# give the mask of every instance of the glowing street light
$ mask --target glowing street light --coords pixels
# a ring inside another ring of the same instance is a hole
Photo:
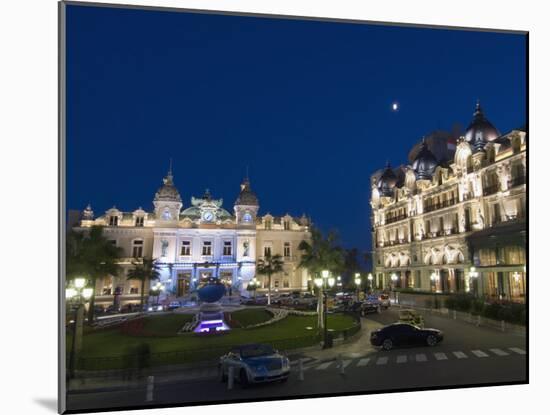
[[[65,293],[67,304],[74,304],[74,312],[75,314],[73,320],[74,321],[72,337],[72,344],[69,358],[69,362],[67,374],[69,378],[73,378],[75,370],[76,356],[80,350],[82,345],[82,326],[84,318],[84,304],[88,302],[93,295],[94,289],[90,287],[86,287],[87,280],[83,277],[79,277],[74,279],[66,289]]]

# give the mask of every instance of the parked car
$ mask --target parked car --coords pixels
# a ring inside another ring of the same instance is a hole
[[[144,305],[144,311],[153,312],[160,311],[164,311],[164,306],[160,304],[148,304]]]
[[[425,329],[406,323],[395,323],[371,332],[371,336],[370,341],[373,346],[380,347],[386,350],[390,350],[395,347],[402,346],[422,346],[420,345],[434,346],[443,340],[443,332],[439,330],[431,328]]]
[[[135,312],[139,311],[140,307],[140,305],[138,304],[134,304],[130,303],[122,306],[120,311],[123,313],[128,313]]]
[[[279,381],[287,381],[290,371],[290,363],[288,358],[280,354],[269,345],[263,344],[249,344],[236,347],[227,354],[221,357],[219,363],[220,376],[222,381],[227,381],[229,374],[229,368],[232,367],[234,379],[240,382],[243,388],[252,383]]]
[[[167,310],[171,311],[181,307],[181,304],[177,301],[171,301],[167,307]]]
[[[105,313],[110,314],[114,314],[119,313],[121,312],[121,308],[118,306],[113,305],[109,305],[105,310]]]
[[[379,299],[381,307],[385,309],[389,308],[391,306],[390,297],[388,294],[385,294],[383,293],[379,295]]]
[[[316,305],[317,301],[317,297],[310,293],[305,293],[293,298],[293,305],[310,305],[314,303]]]
[[[380,313],[381,311],[381,307],[379,303],[378,302],[364,301],[366,302],[361,303],[360,312],[362,316],[364,316],[371,313]]]

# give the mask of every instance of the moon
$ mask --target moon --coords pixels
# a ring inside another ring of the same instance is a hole
[[[393,102],[395,103],[392,103],[392,111],[398,111],[399,109],[399,104],[397,102]]]

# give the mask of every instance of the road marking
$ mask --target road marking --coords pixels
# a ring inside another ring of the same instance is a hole
[[[315,369],[317,370],[324,370],[328,368],[333,362],[331,361],[332,362],[327,362],[320,365]]]
[[[460,351],[456,351],[458,352],[453,352],[454,355],[459,359],[467,358],[468,356],[462,352]]]
[[[407,356],[405,355],[399,355],[401,356],[397,356],[396,363],[400,364],[401,363],[406,363],[407,361]]]
[[[387,364],[388,360],[388,357],[380,357],[379,359],[378,357],[376,364],[379,365],[383,365]]]
[[[434,355],[437,361],[438,360],[448,360],[448,359],[445,353],[437,352],[439,353],[434,353]]]
[[[472,350],[471,352],[476,356],[481,358],[488,357],[489,357],[489,355],[480,350]]]
[[[425,354],[416,354],[416,361],[419,362],[426,362],[427,360],[427,358]]]
[[[345,368],[350,364],[352,360],[343,360],[342,362],[342,366]]]
[[[494,349],[489,349],[491,352],[499,356],[506,356],[510,354],[502,350],[497,348],[492,348]]]
[[[514,347],[512,347],[508,349],[518,354],[525,355],[526,353],[526,351],[520,348]]]
[[[359,367],[366,366],[370,360],[370,358],[362,358],[364,359],[360,359],[357,365],[357,367]]]

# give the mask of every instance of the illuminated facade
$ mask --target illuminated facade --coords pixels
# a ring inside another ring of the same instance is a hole
[[[106,276],[96,282],[96,303],[102,305],[113,304],[138,303],[140,298],[140,281],[127,280],[127,273],[140,258],[155,258],[160,265],[161,281],[165,287],[165,293],[160,297],[170,299],[185,298],[203,281],[211,277],[220,278],[232,294],[248,294],[246,286],[256,275],[256,261],[269,252],[273,255],[280,254],[284,262],[284,272],[272,276],[272,290],[277,291],[307,290],[308,275],[306,270],[298,267],[299,260],[298,247],[301,241],[309,238],[310,220],[304,216],[294,217],[287,215],[278,218],[268,214],[258,217],[259,205],[258,200],[246,178],[241,185],[240,192],[233,206],[233,214],[223,208],[223,200],[213,198],[208,189],[201,198],[192,197],[190,206],[185,207],[175,184],[170,170],[154,197],[152,213],[139,208],[132,212],[123,212],[114,207],[95,219],[90,205],[83,211],[80,222],[73,229],[82,232],[93,225],[104,226],[104,235],[114,244],[122,248],[124,253],[119,262],[123,270],[119,276]],[[267,289],[267,279],[257,275],[260,285],[258,292]]]
[[[503,135],[488,121],[478,103],[472,121],[463,136],[452,142],[448,152],[435,150],[442,140],[423,141],[415,146],[409,157],[410,164],[393,169],[389,165],[371,176],[371,186],[373,265],[377,287],[393,287],[436,292],[470,292],[483,297],[524,302],[526,286],[526,158],[527,136],[524,130],[515,130]]]

